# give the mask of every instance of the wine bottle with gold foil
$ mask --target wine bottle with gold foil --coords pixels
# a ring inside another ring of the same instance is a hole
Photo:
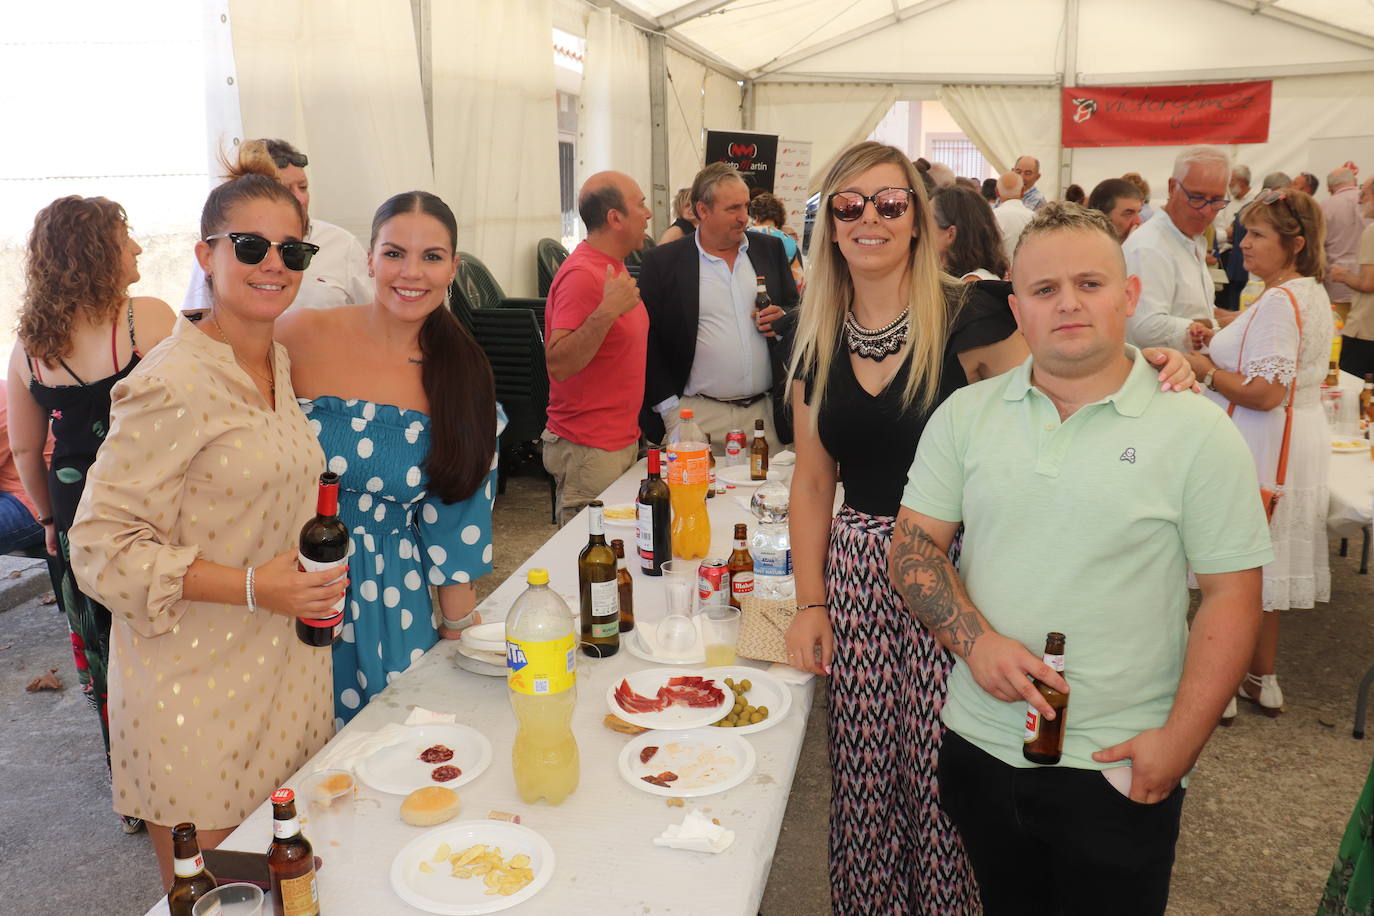
[[[604,504],[597,499],[588,505],[589,541],[578,556],[578,569],[582,651],[589,656],[600,658],[613,656],[618,652],[620,644],[619,631],[619,588],[615,553],[606,541],[604,533]]]

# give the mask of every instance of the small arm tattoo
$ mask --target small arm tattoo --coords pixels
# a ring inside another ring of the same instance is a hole
[[[984,632],[976,611],[948,557],[922,528],[906,519],[899,519],[894,536],[890,560],[890,575],[897,588],[917,618],[939,638],[946,639],[951,650],[965,659],[971,655],[975,642]]]

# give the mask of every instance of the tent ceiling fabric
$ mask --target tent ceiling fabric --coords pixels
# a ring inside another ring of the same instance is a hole
[[[865,78],[903,82],[948,82],[961,76],[1002,76],[1005,83],[1049,81],[1063,73],[1065,0],[1019,0],[1013,20],[1008,18],[1006,4],[988,0],[619,0],[619,6],[635,12],[670,36],[708,50],[739,72],[762,82],[831,77],[844,82]],[[1093,76],[1194,72],[1203,80],[1208,70],[1363,62],[1374,68],[1374,4],[1366,0],[1157,0],[1095,0],[1080,5],[1078,70],[1084,82],[1102,82]],[[959,36],[968,40],[930,42],[931,35]]]

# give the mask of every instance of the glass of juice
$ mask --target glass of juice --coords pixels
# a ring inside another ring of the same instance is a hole
[[[707,667],[731,666],[737,664],[736,649],[739,636],[741,617],[741,611],[725,602],[714,602],[704,606],[700,614],[705,652],[705,663]]]

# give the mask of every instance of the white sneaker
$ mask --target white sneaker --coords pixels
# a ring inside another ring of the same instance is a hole
[[[1232,725],[1238,713],[1236,697],[1232,696],[1220,718],[1219,725],[1228,727]]]

